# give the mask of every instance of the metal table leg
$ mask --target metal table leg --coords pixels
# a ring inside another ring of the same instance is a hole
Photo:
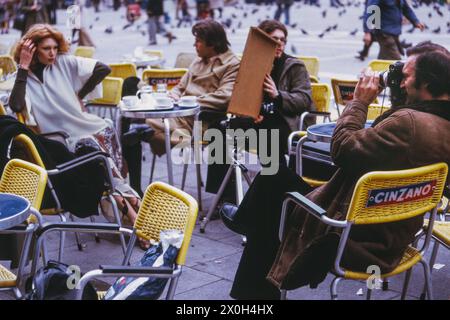
[[[167,161],[168,179],[170,185],[174,185],[173,181],[173,177],[171,153],[170,132],[170,124],[168,119],[164,117],[163,122],[164,122],[165,140],[166,151]]]

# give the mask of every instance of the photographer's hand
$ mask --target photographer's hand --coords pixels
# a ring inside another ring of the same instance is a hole
[[[355,89],[354,95],[354,99],[358,100],[368,106],[375,100],[378,95],[380,91],[379,82],[379,75],[369,72],[364,72],[360,78]]]

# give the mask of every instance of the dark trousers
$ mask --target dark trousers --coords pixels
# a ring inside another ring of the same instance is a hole
[[[236,299],[280,299],[280,293],[278,289],[265,279],[276,256],[280,243],[278,235],[282,205],[286,192],[295,191],[305,195],[313,189],[291,170],[284,166],[280,168],[276,175],[258,175],[253,182],[246,194],[236,214],[236,221],[244,225],[247,231],[247,243],[244,250],[235,276],[230,296]]]
[[[375,40],[379,43],[380,49],[378,56],[378,59],[387,60],[400,60],[402,56],[400,50],[398,37],[386,34],[380,32],[375,35]]]
[[[285,154],[287,153],[287,143],[288,137],[291,131],[285,120],[278,113],[267,117],[259,124],[255,125],[251,119],[247,119],[237,120],[241,123],[233,125],[233,128],[241,128],[244,130],[255,128],[259,134],[259,129],[267,129],[268,153],[266,154],[271,155],[272,151],[272,147],[270,144],[270,140],[271,130],[275,129],[279,129],[278,150],[278,156],[279,166],[286,166]],[[229,168],[229,164],[217,164],[216,163],[208,165],[207,183],[206,184],[205,191],[212,193],[217,193],[221,184],[222,183]],[[236,191],[235,190],[235,180],[233,175],[225,190],[223,195],[227,200],[234,199]],[[218,128],[224,132],[225,128]],[[260,154],[260,150],[258,150],[258,157]],[[225,159],[223,159],[223,163],[225,163]]]

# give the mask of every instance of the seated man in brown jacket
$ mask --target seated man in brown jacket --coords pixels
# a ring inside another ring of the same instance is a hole
[[[196,96],[198,104],[203,108],[208,108],[225,113],[227,109],[239,67],[239,59],[229,48],[229,43],[224,29],[218,22],[211,20],[203,20],[193,25],[192,32],[195,37],[194,45],[198,56],[190,66],[188,71],[168,95],[176,101],[183,96]],[[130,184],[142,194],[141,187],[141,142],[124,146],[124,156],[127,162],[130,175]],[[160,156],[166,153],[165,145],[164,124],[161,119],[147,119],[146,123],[153,128],[154,132],[149,142],[153,153]],[[192,134],[194,116],[189,117],[171,118],[169,120],[172,137],[185,137],[187,133]],[[171,138],[172,147],[180,141],[176,138]],[[209,124],[204,120],[204,129]]]
[[[276,299],[280,297],[279,288],[294,288],[306,285],[314,287],[323,280],[332,266],[340,234],[328,233],[323,224],[305,218],[306,212],[294,207],[286,224],[288,228],[282,244],[278,239],[280,214],[285,192],[296,191],[306,195],[311,200],[327,210],[327,216],[344,220],[356,181],[365,173],[377,170],[396,170],[412,168],[440,162],[450,163],[450,146],[446,137],[450,137],[450,54],[444,49],[428,44],[430,50],[412,50],[402,70],[403,78],[400,86],[406,94],[406,104],[392,109],[377,118],[371,128],[364,128],[367,117],[368,106],[379,93],[379,75],[366,75],[361,77],[356,88],[353,101],[348,104],[337,122],[331,145],[331,156],[339,169],[329,182],[313,190],[299,177],[287,168],[281,168],[277,175],[269,176],[257,176],[237,211],[230,207],[221,210],[222,218],[230,218],[233,229],[247,235],[247,242],[234,280],[231,296],[237,299]],[[375,226],[358,226],[353,229],[343,256],[343,267],[365,272],[368,265],[378,265],[383,273],[392,271],[399,262],[408,244],[412,242],[423,223],[423,218],[413,218],[405,221]]]
[[[210,108],[217,111],[226,112],[239,67],[239,60],[235,54],[229,49],[229,43],[227,39],[225,31],[219,22],[211,20],[203,20],[193,26],[192,32],[195,37],[195,41],[194,45],[198,56],[190,66],[188,72],[183,76],[178,85],[170,91],[169,96],[176,101],[183,96],[196,96],[198,104],[202,107]],[[145,122],[150,125],[155,131],[151,144],[152,152],[159,155],[165,154],[164,133],[164,127],[162,122],[158,119],[149,119]],[[191,134],[193,129],[194,117],[170,118],[170,126],[172,132],[179,129],[187,129]],[[180,141],[175,140],[172,141],[172,146]]]

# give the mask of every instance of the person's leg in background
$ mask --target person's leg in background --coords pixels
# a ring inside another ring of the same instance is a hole
[[[378,41],[380,48],[379,54],[378,55],[378,59],[387,60],[401,60],[401,56],[395,37],[381,33],[376,35],[376,41]]]
[[[159,17],[151,16],[153,17],[148,17],[148,25],[149,41],[149,45],[156,45],[157,43],[156,35],[157,31],[157,18]]]
[[[277,4],[277,9],[274,16],[274,19],[278,21],[280,20],[280,18],[282,11],[282,6],[281,4]]]
[[[289,4],[285,4],[284,7],[285,21],[285,25],[288,26],[290,25],[290,6]]]

